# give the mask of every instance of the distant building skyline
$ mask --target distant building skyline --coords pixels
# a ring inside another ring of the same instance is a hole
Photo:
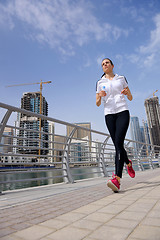
[[[150,140],[149,130],[147,121],[142,120],[143,125],[141,127],[139,123],[139,118],[136,116],[131,116],[130,130],[131,134],[131,138],[132,140],[147,144],[149,144],[151,143]],[[138,151],[142,146],[142,150],[141,154],[144,154],[148,156],[148,155],[150,151],[150,146],[148,146],[138,143],[132,143],[133,147]]]

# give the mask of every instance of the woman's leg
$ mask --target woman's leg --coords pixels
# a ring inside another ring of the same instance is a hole
[[[116,153],[115,158],[115,174],[120,178],[122,177],[122,173],[124,164],[125,161],[127,165],[129,162],[127,155],[127,154],[124,148],[124,141],[129,124],[129,111],[125,111],[115,114],[110,114],[105,116],[105,121],[113,142],[115,146]]]
[[[109,114],[105,116],[105,119],[106,125],[110,134],[112,140],[115,145],[115,139],[116,125],[116,115],[114,114]]]
[[[128,110],[116,114],[116,124],[115,139],[116,157],[116,167],[117,165],[116,172],[117,176],[122,177],[122,173],[124,165],[124,161],[127,164],[129,164],[129,160],[125,149],[124,148],[124,142],[126,134],[128,129],[130,117],[129,115],[129,111]]]
[[[109,114],[105,116],[105,119],[106,125],[110,134],[112,140],[115,147],[115,143],[116,129],[116,114]],[[116,176],[118,172],[117,164],[118,154],[117,150],[116,152],[115,155],[115,172]],[[116,150],[116,146],[115,149]]]

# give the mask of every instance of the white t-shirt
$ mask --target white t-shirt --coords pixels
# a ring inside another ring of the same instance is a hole
[[[112,80],[106,79],[104,75],[97,83],[96,89],[96,93],[99,93],[100,91],[104,91],[106,92],[106,96],[101,98],[104,104],[104,113],[105,115],[109,114],[113,114],[126,110],[128,110],[128,107],[125,96],[124,94],[121,94],[121,91],[128,86],[126,78],[123,76],[119,76],[117,73]]]

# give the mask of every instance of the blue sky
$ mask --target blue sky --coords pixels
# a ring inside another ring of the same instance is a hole
[[[138,116],[141,124],[142,119],[146,119],[144,104],[145,98],[150,97],[155,90],[159,90],[156,94],[159,98],[160,90],[160,66],[160,0],[154,0],[55,0],[0,0],[0,92],[1,102],[20,107],[20,102],[23,92],[39,91],[39,85],[32,85],[7,88],[5,86],[14,84],[33,83],[43,81],[52,81],[52,83],[43,85],[43,94],[48,102],[49,106],[49,116],[58,119],[70,122],[91,122],[93,129],[102,131],[106,131],[103,112],[103,106],[97,108],[95,102],[95,86],[102,73],[101,64],[101,60],[105,57],[111,58],[115,65],[114,72],[123,75],[127,78],[134,100],[129,105],[131,115]]]

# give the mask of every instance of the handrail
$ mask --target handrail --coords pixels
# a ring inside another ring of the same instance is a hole
[[[5,172],[6,179],[4,179],[4,173],[0,178],[0,183],[1,187],[0,192],[5,190],[5,187],[8,183],[15,184],[22,182],[41,181],[49,181],[54,183],[54,179],[61,179],[61,181],[73,183],[82,175],[99,176],[109,176],[114,169],[114,156],[115,150],[109,134],[57,119],[39,114],[2,103],[0,103],[0,108],[5,109],[6,113],[2,116],[2,120],[0,124],[0,172]],[[156,146],[151,144],[125,139],[125,147],[128,153],[129,158],[133,161],[133,164],[137,170],[143,171],[147,168],[153,169],[160,166],[160,146]],[[65,128],[70,127],[73,128],[69,135],[55,133],[44,130],[32,129],[18,125],[14,125],[13,120],[8,125],[8,123],[13,113],[24,114],[27,116],[39,119],[46,120],[47,123],[59,124],[65,127]],[[86,138],[75,137],[76,130],[85,132]],[[37,174],[43,173],[48,175],[39,177],[39,175],[33,178],[32,173]],[[6,127],[7,128],[11,129],[11,135],[5,132]],[[140,148],[135,150],[134,143],[139,144]],[[24,174],[31,176],[28,179],[27,175],[24,181]],[[45,152],[38,153],[39,148]],[[14,179],[9,179],[13,172],[13,177]],[[150,149],[148,156],[146,149]],[[96,138],[92,139],[93,133]],[[48,139],[42,138],[46,135]],[[43,137],[39,139],[39,134]],[[18,174],[23,173],[23,176]],[[41,146],[38,145],[40,141]]]

